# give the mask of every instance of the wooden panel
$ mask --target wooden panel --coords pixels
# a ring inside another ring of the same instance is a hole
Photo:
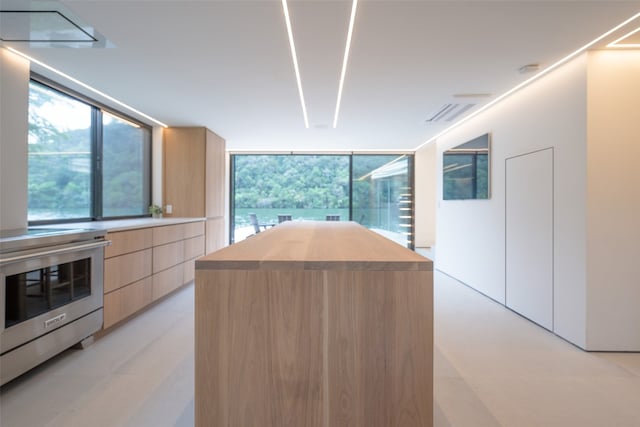
[[[189,283],[190,282],[194,280],[195,276],[195,262],[193,259],[183,263],[183,281],[182,279],[183,284]]]
[[[222,248],[226,245],[227,237],[224,232],[224,218],[215,218],[211,219],[206,219],[206,234],[205,253],[209,254],[210,253]]]
[[[206,190],[206,217],[219,217],[224,216],[225,194],[225,169],[226,163],[225,140],[211,131],[207,130],[206,155],[206,182],[205,186]]]
[[[184,240],[184,260],[190,260],[204,255],[204,244],[205,240],[203,235],[189,239]]]
[[[133,314],[147,305],[152,302],[152,277],[147,278],[124,287],[109,293],[104,296],[104,327],[105,329]]]
[[[153,246],[157,246],[181,240],[184,238],[185,228],[185,224],[177,224],[175,225],[156,227],[153,228]]]
[[[152,232],[150,228],[143,229],[140,229],[117,232],[110,232],[106,234],[106,239],[111,241],[111,245],[106,247],[105,248],[105,258],[108,258],[145,249],[152,246]]]
[[[197,426],[286,426],[297,427],[325,425],[323,382],[324,361],[323,356],[323,273],[319,271],[255,271],[247,272],[218,270],[205,272],[198,271],[195,300],[196,308],[196,336],[209,338],[196,340],[196,389],[195,414]]]
[[[184,241],[179,241],[168,244],[154,247],[153,250],[153,273],[159,272],[175,265],[180,264],[184,261]]]
[[[183,285],[183,265],[180,264],[173,267],[153,275],[153,288],[152,299],[156,300],[164,296]]]
[[[152,274],[152,249],[144,250],[112,258],[106,259],[104,265],[104,292],[106,293],[114,290],[126,285],[137,281]]]
[[[205,171],[206,139],[205,128],[199,127],[186,127],[184,128],[165,128],[163,133],[164,145],[164,152],[163,199],[165,204],[170,204],[174,207],[171,216],[180,217],[205,217]]]
[[[205,234],[205,226],[204,221],[195,222],[187,223],[183,224],[183,238],[189,238],[199,236]]]
[[[328,297],[328,347],[329,419],[328,426],[430,426],[433,418],[433,370],[432,348],[433,343],[432,292],[432,271],[403,272],[381,271],[331,271],[327,273]]]

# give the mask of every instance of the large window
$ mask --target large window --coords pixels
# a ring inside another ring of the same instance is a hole
[[[150,128],[95,105],[89,100],[74,96],[33,79],[30,83],[29,105],[28,176],[28,218],[31,223],[146,215],[150,200]]]
[[[369,228],[389,238],[409,247],[413,247],[413,224],[412,157],[406,156],[384,155],[353,155],[352,195],[352,219]]]
[[[412,156],[400,155],[232,155],[232,165],[231,242],[237,242],[286,220],[326,220],[355,221],[407,247],[413,247],[413,227]]]

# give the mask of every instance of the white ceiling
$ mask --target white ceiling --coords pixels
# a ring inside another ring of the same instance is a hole
[[[206,126],[225,138],[229,150],[412,150],[452,123],[426,124],[425,120],[447,102],[468,102],[452,96],[461,93],[491,93],[493,97],[472,101],[486,103],[532,75],[517,72],[524,64],[539,63],[543,69],[640,11],[640,1],[455,1],[383,1],[363,0],[359,1],[338,126],[335,130],[332,125],[350,11],[352,1],[288,0],[310,126],[305,129],[291,58],[281,0],[246,1],[70,0],[61,2],[61,8],[97,29],[115,48],[77,49],[65,48],[35,48],[23,43],[8,44],[172,126]],[[53,2],[1,0],[2,9],[40,8]]]

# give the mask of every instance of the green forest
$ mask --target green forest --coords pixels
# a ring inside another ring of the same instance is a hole
[[[92,164],[94,147],[91,128],[68,130],[48,118],[46,112],[73,102],[76,114],[91,115],[91,107],[47,89],[33,82],[30,90],[28,164],[29,220],[39,220],[73,218],[87,218],[98,213],[91,212],[94,181]],[[103,206],[102,217],[145,214],[149,202],[145,193],[144,142],[146,129],[136,128],[124,121],[113,119],[105,122],[102,129],[102,154],[101,159]]]
[[[234,158],[235,185],[234,190],[236,208],[266,208],[331,209],[348,208],[349,200],[349,156],[323,156],[255,155],[247,156],[237,154]]]
[[[284,208],[307,209],[349,209],[349,191],[353,191],[354,203],[369,204],[372,193],[372,181],[369,173],[399,158],[393,155],[234,155],[233,159],[234,177],[234,200],[236,208]],[[393,191],[394,187],[383,186],[378,189],[377,200],[389,200],[388,192]],[[353,187],[350,189],[350,164],[352,160]],[[403,180],[408,181],[406,175]]]
[[[234,155],[232,159],[233,171],[234,226],[247,226],[249,212],[257,213],[262,222],[273,223],[279,214],[292,214],[297,219],[322,219],[329,214],[339,214],[342,220],[348,220],[350,211],[354,220],[366,226],[389,228],[399,225],[399,206],[402,198],[408,193],[409,180],[407,159],[403,156],[389,155]]]

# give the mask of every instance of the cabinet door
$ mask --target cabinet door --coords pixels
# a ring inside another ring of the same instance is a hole
[[[224,217],[225,193],[225,167],[226,163],[225,140],[211,131],[207,131],[206,158],[206,217]]]
[[[170,128],[164,129],[164,203],[172,205],[172,217],[205,217],[205,169],[206,147],[206,128],[196,127],[198,128]]]
[[[224,218],[217,218],[213,219],[208,219],[206,222],[206,234],[205,253],[210,253],[215,251],[225,246],[224,222]]]
[[[106,239],[110,241],[112,245],[105,247],[105,258],[109,258],[120,255],[146,249],[152,247],[152,230],[148,228],[140,229],[127,231],[113,232],[108,232]]]
[[[104,327],[105,329],[134,314],[145,307],[152,302],[152,277],[150,276],[140,281],[108,293],[104,297]]]
[[[144,250],[111,258],[104,260],[104,292],[107,293],[120,288],[134,282],[151,275],[152,273],[152,249],[146,249]]]
[[[506,305],[510,308],[546,328],[553,331],[553,149],[548,149],[512,158],[506,160]]]

